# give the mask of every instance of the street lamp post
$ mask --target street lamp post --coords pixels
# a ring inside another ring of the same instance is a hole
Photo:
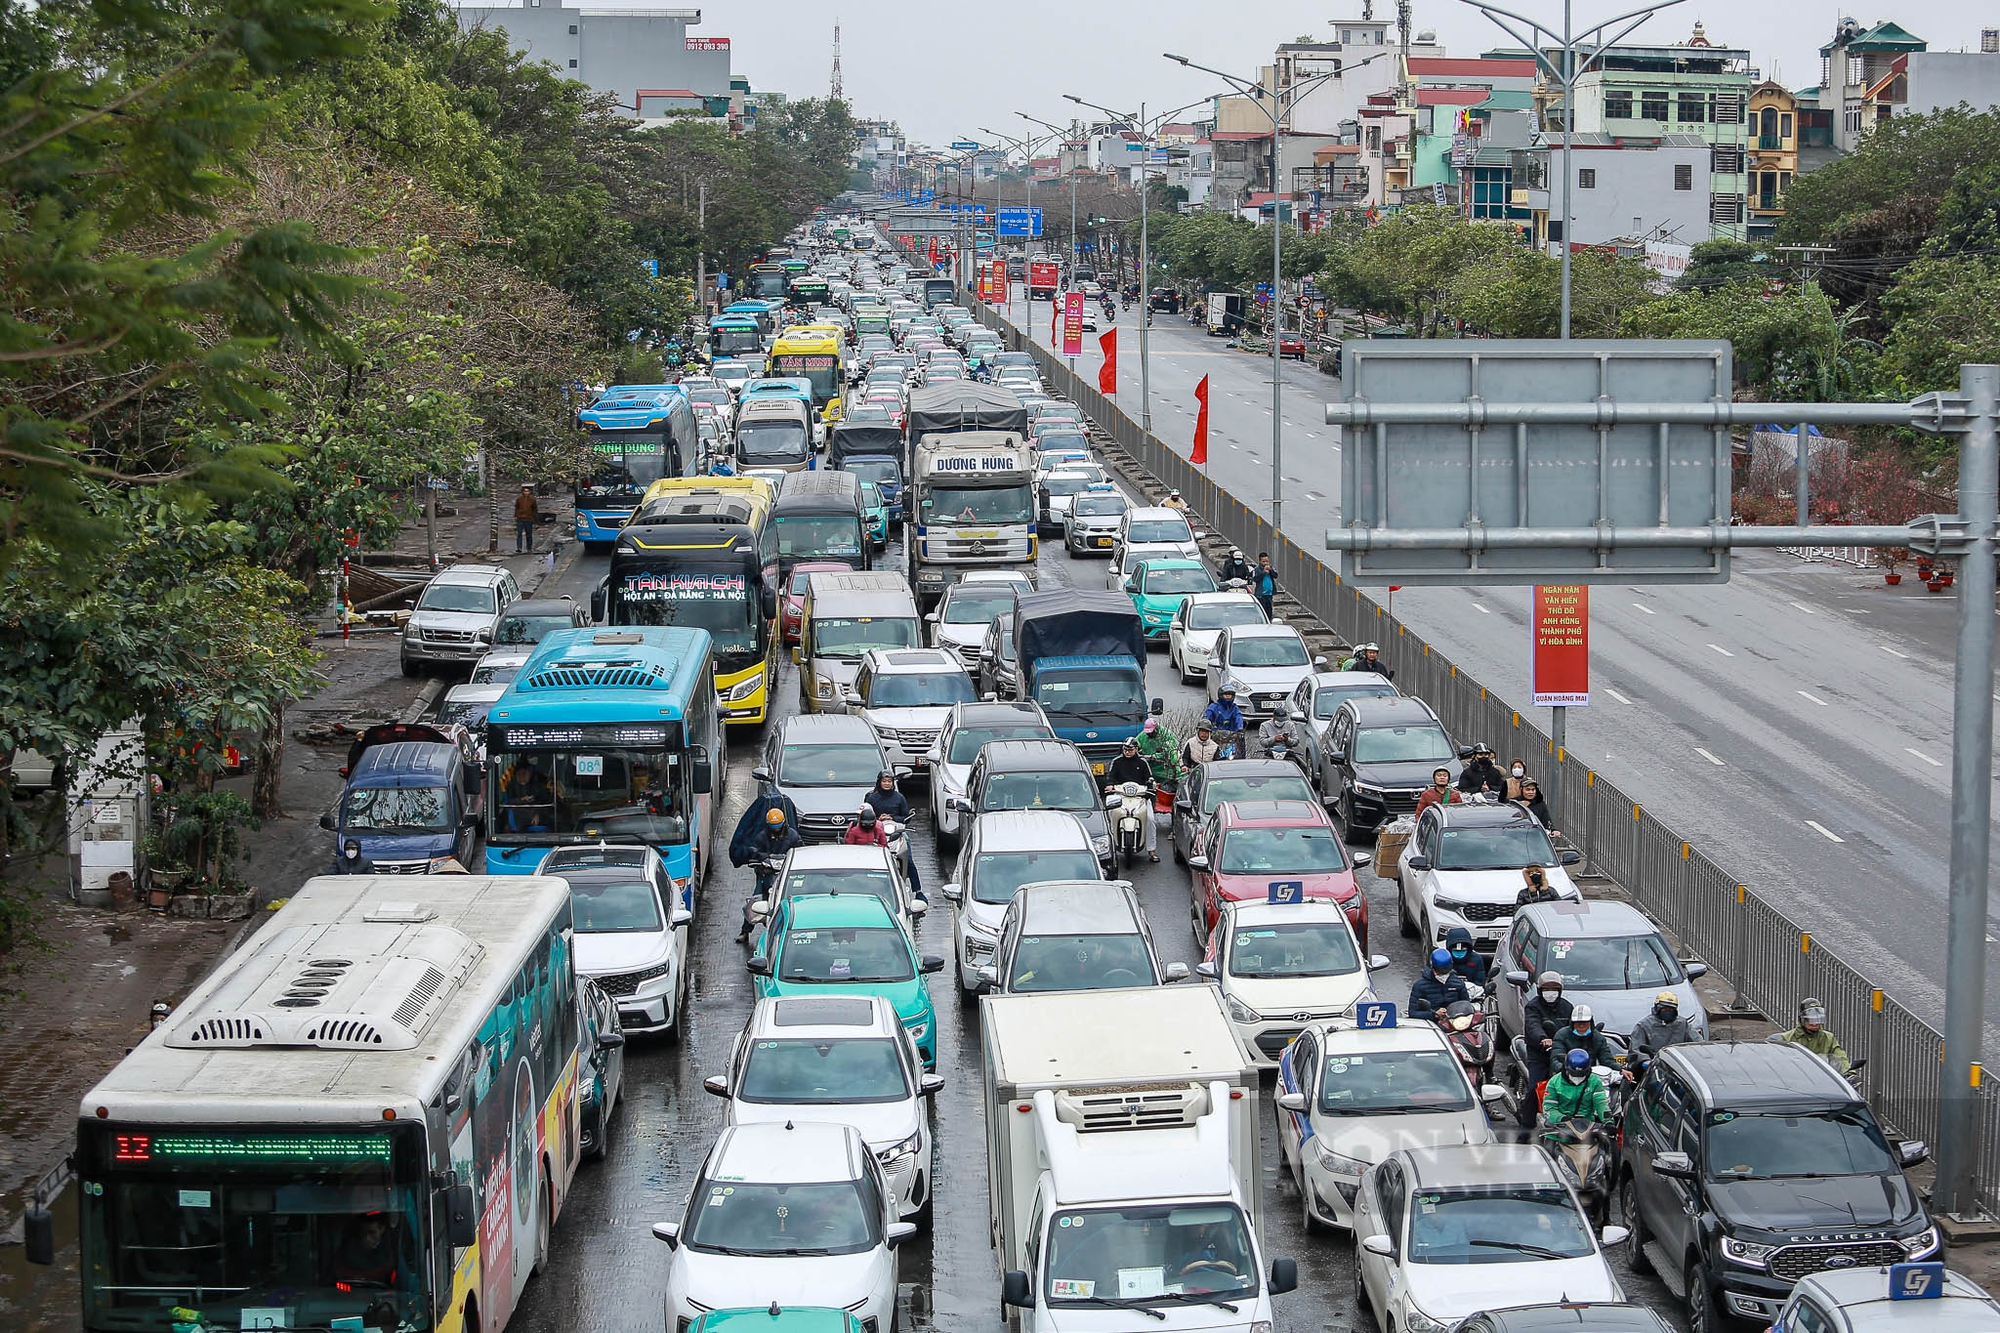
[[[1070,235],[1072,254],[1070,272],[1072,279],[1080,260],[1077,232],[1077,190],[1074,166],[1069,172],[1071,201]],[[1018,116],[1051,131],[1053,136],[1064,136],[1069,132],[1065,129],[1017,110]]]
[[[1005,135],[988,127],[981,127],[982,132],[992,136],[1011,147],[1018,147],[1023,153],[1026,169],[1026,207],[1030,240],[1033,226],[1032,191],[1034,174],[1033,157],[1035,146],[1053,137],[1049,135],[1017,137]],[[996,252],[999,248],[998,182],[996,178],[996,203],[995,230]],[[1012,319],[1012,282],[1009,278],[1007,285],[1008,318]],[[1028,297],[1030,314],[1032,313],[1031,290]],[[1023,287],[1026,288],[1025,266]]]
[[[1263,88],[1261,84],[1195,63],[1184,56],[1166,53],[1166,57],[1185,67],[1207,72],[1229,83],[1267,115],[1273,128],[1273,229],[1271,311],[1270,328],[1272,360],[1272,480],[1271,513],[1273,532],[1282,532],[1283,453],[1281,337],[1283,320],[1282,251],[1282,200],[1290,194],[1282,186],[1282,128],[1285,115],[1305,91],[1328,80],[1342,77],[1343,69],[1332,70],[1292,84],[1281,94]],[[1345,68],[1355,68],[1389,54],[1384,52]],[[1273,105],[1264,105],[1268,96]]]

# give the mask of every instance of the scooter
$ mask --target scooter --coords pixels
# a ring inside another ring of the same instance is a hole
[[[1610,1098],[1609,1122],[1602,1123],[1581,1117],[1570,1117],[1544,1129],[1542,1137],[1560,1172],[1574,1190],[1594,1229],[1601,1230],[1608,1224],[1618,1146],[1609,1124],[1616,1122],[1623,1078],[1620,1072],[1599,1067],[1595,1072],[1605,1082]]]
[[[1153,802],[1146,786],[1135,782],[1126,782],[1114,788],[1107,788],[1107,816],[1113,827],[1113,850],[1114,860],[1121,852],[1128,867],[1136,863],[1144,852],[1145,830],[1142,821],[1153,819]]]
[[[1477,1088],[1490,1083],[1496,1053],[1485,1007],[1469,999],[1450,1002],[1439,1025],[1470,1081]]]

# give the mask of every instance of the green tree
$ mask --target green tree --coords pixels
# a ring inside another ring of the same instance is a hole
[[[1719,238],[1698,243],[1691,248],[1689,263],[1677,284],[1681,289],[1696,290],[1779,276],[1778,270],[1768,262],[1761,247],[1727,238]]]

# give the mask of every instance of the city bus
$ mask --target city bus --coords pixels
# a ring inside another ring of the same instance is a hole
[[[787,329],[774,341],[765,370],[766,377],[801,378],[809,381],[812,405],[816,411],[825,408],[830,401],[840,396],[844,385],[842,339],[839,331],[813,327]]]
[[[730,357],[747,354],[753,355],[762,352],[762,333],[756,320],[747,314],[725,314],[712,318],[709,325],[709,349],[713,357]]]
[[[759,299],[740,300],[733,303],[723,311],[724,316],[748,317],[757,323],[760,334],[766,337],[774,336],[777,330],[777,320],[784,307],[783,299]]]
[[[788,295],[790,276],[780,263],[761,263],[752,265],[745,279],[745,290],[748,296],[758,299],[775,299],[781,301]]]
[[[376,875],[312,878],[83,1098],[75,1159],[79,1190],[83,1328],[91,1333],[169,1333],[170,1329],[499,1330],[507,1324],[532,1273],[547,1260],[550,1230],[569,1198],[580,1153],[580,1033],[569,886],[557,877]]]
[[[826,304],[830,298],[830,286],[825,278],[807,273],[790,278],[788,300],[793,307],[806,308]]]
[[[587,436],[595,464],[589,475],[575,482],[575,538],[589,547],[610,544],[649,486],[663,477],[686,475],[700,459],[700,436],[692,407],[684,391],[673,385],[615,386],[579,414],[579,426]]]
[[[691,512],[648,523],[636,519],[620,535],[613,552],[605,587],[603,618],[614,626],[674,626],[707,630],[712,642],[714,690],[725,725],[755,728],[767,722],[781,636],[776,625],[776,584],[766,576],[761,530],[731,519],[751,502],[733,495],[705,515]]]
[[[702,628],[651,626],[555,631],[544,638],[488,713],[486,868],[491,874],[533,874],[554,846],[600,838],[647,841],[660,852],[688,909],[712,851],[712,792],[720,790],[726,753],[718,717],[711,635]]]

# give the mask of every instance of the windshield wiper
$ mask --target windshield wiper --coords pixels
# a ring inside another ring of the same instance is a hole
[[[1240,1306],[1223,1293],[1209,1292],[1183,1293],[1170,1294],[1157,1299],[1167,1299],[1185,1303],[1204,1303],[1214,1305],[1232,1314],[1237,1313]]]
[[[1482,1239],[1473,1239],[1468,1242],[1471,1246],[1506,1249],[1547,1259],[1560,1260],[1578,1257],[1574,1255],[1567,1255],[1542,1247],[1518,1242]]]
[[[1065,1304],[1086,1304],[1114,1308],[1139,1310],[1163,1322],[1167,1316],[1161,1311],[1142,1302],[1152,1300],[1171,1299],[1167,1297],[1127,1298],[1117,1298],[1097,1296],[1054,1298]]]

